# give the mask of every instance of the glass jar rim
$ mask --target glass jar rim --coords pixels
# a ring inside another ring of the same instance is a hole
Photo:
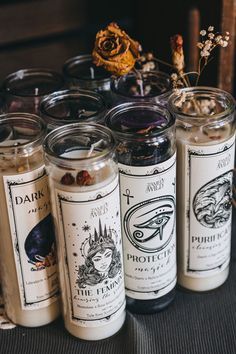
[[[163,106],[159,104],[154,103],[150,103],[150,101],[144,101],[140,102],[125,102],[118,105],[114,107],[108,111],[105,117],[105,123],[108,128],[112,130],[115,135],[122,139],[137,140],[147,140],[154,139],[159,136],[173,128],[175,123],[175,119],[173,115]],[[130,132],[124,132],[117,130],[113,130],[111,120],[116,115],[124,113],[132,110],[136,111],[140,109],[140,111],[145,111],[143,110],[149,111],[156,112],[165,117],[168,121],[166,125],[157,131],[152,131],[147,134],[149,135],[142,135],[138,133]]]
[[[115,151],[116,146],[116,142],[115,137],[111,130],[106,127],[96,123],[72,123],[57,128],[48,133],[45,138],[43,144],[44,151],[49,160],[64,167],[68,167],[72,166],[74,167],[82,165],[85,161],[92,165],[96,164],[105,160],[113,155]],[[108,138],[109,144],[101,153],[95,156],[91,155],[83,157],[72,158],[59,155],[53,150],[53,145],[55,146],[61,138],[71,137],[73,132],[73,135],[78,134],[78,137],[83,135],[84,131],[91,132],[98,132]]]
[[[143,71],[144,74],[148,76],[153,76],[158,77],[164,79],[168,83],[168,87],[167,90],[162,93],[158,94],[158,95],[154,93],[149,95],[143,96],[138,96],[132,95],[134,96],[127,94],[127,95],[119,91],[118,86],[119,82],[123,79],[130,77],[134,77],[136,73],[132,72],[131,72],[125,75],[123,75],[117,78],[117,77],[112,79],[111,84],[111,91],[112,91],[116,94],[123,97],[129,97],[133,99],[131,100],[144,100],[149,98],[160,97],[164,97],[169,95],[171,91],[172,87],[171,86],[170,76],[166,73],[161,71],[153,70],[149,70],[151,71]],[[138,70],[138,71],[142,73],[142,70]]]
[[[70,58],[64,63],[62,68],[63,74],[66,77],[74,78],[75,79],[82,82],[90,82],[91,80],[91,79],[87,78],[80,77],[76,75],[72,75],[69,71],[72,66],[77,66],[75,65],[81,64],[92,61],[92,55],[88,54],[84,54],[76,56]],[[107,73],[107,77],[102,78],[98,79],[92,79],[92,80],[94,83],[101,83],[110,82],[111,78],[111,75],[108,71]]]
[[[3,153],[12,154],[20,154],[29,153],[41,145],[45,136],[46,132],[46,125],[41,117],[33,114],[27,113],[8,113],[0,115],[0,128],[4,124],[20,124],[24,123],[26,125],[27,123],[32,125],[33,124],[37,125],[39,132],[30,140],[26,142],[20,143],[17,145],[11,144],[13,145],[0,145],[0,151]]]
[[[53,91],[59,90],[64,84],[64,80],[63,76],[59,73],[55,71],[46,68],[42,68],[38,67],[40,68],[31,68],[21,69],[10,74],[6,76],[3,82],[2,87],[4,91],[12,95],[22,97],[41,97],[51,93],[52,91],[50,90],[42,94],[25,94],[21,92],[21,89],[14,88],[9,86],[10,82],[15,80],[13,79],[19,79],[21,80],[28,77],[36,77],[43,76],[46,78],[52,77],[50,78],[56,79],[57,83],[54,90]]]
[[[64,90],[54,92],[43,99],[40,103],[40,107],[39,109],[41,114],[47,117],[48,123],[56,124],[61,123],[61,124],[76,123],[74,119],[68,120],[64,118],[57,117],[49,113],[47,110],[52,107],[54,103],[62,102],[65,99],[80,97],[88,98],[100,104],[100,108],[95,113],[91,115],[87,121],[97,118],[97,120],[101,120],[106,111],[107,107],[104,98],[100,94],[93,91],[78,89],[70,89]]]
[[[209,122],[212,121],[220,121],[229,116],[234,112],[235,106],[235,100],[231,94],[221,89],[213,87],[207,86],[194,86],[192,87],[182,88],[178,90],[180,94],[183,92],[190,97],[193,95],[203,95],[207,96],[211,95],[211,96],[219,99],[220,97],[226,99],[229,104],[227,109],[223,110],[222,112],[210,115],[193,115],[182,112],[178,108],[175,104],[175,100],[179,97],[179,93],[173,92],[169,98],[167,103],[167,107],[175,116],[184,121],[190,119],[192,122],[202,120],[207,118]]]

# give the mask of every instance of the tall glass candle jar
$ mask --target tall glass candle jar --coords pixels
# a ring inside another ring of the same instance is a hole
[[[110,111],[106,118],[106,124],[114,133],[118,141],[117,147],[119,167],[121,203],[121,211],[124,252],[125,281],[127,306],[130,311],[138,313],[152,313],[163,309],[174,299],[176,279],[176,248],[175,215],[175,177],[176,173],[175,160],[175,137],[174,120],[170,113],[162,107],[148,102],[138,103],[122,103]]]
[[[76,123],[55,129],[47,135],[44,146],[46,155],[46,163],[50,178],[51,197],[59,247],[59,269],[65,326],[71,334],[82,339],[91,340],[103,339],[112,335],[120,329],[125,319],[125,298],[120,220],[120,204],[117,166],[114,153],[115,142],[110,130],[100,125],[92,124]]]
[[[92,91],[79,90],[62,90],[64,91],[59,91],[52,94],[43,99],[40,105],[40,114],[43,118],[47,124],[48,130],[51,130],[60,126],[70,123],[82,122],[86,122],[103,123],[106,110],[106,106],[104,100],[102,96]]]
[[[235,139],[235,122],[234,113],[235,103],[231,95],[219,89],[207,87],[195,87],[181,90],[178,94],[174,94],[170,97],[169,108],[176,117],[177,137],[177,233],[179,242],[178,247],[178,280],[180,285],[193,291],[205,291],[213,289],[223,284],[228,275],[230,258],[231,224],[232,212],[231,208],[232,186],[232,179],[234,163]]]
[[[63,73],[67,83],[70,89],[83,89],[95,91],[102,94],[107,104],[110,104],[111,98],[110,94],[110,90],[111,74],[107,71],[101,67],[97,67],[94,63],[91,55],[80,55],[69,59],[64,63],[63,68]]]
[[[6,312],[8,316],[14,323],[31,327],[44,325],[54,320],[59,314],[59,286],[55,250],[55,240],[50,209],[50,200],[48,186],[48,179],[45,170],[42,147],[42,140],[45,134],[45,125],[39,117],[29,114],[17,113],[0,116],[0,196],[1,200],[0,207],[0,258],[2,286]]]
[[[6,99],[6,112],[12,113],[13,112],[25,112],[29,113],[38,114],[39,112],[39,105],[42,98],[47,95],[63,88],[64,84],[64,80],[62,76],[58,73],[47,69],[35,68],[30,69],[26,69],[20,70],[9,75],[5,79],[3,83],[3,91],[5,95]]]
[[[126,75],[121,76],[112,80],[111,86],[112,98],[112,104],[113,106],[119,103],[126,102],[135,101],[133,102],[151,101],[149,102],[160,104],[165,106],[169,97],[171,93],[171,84],[170,79],[168,75],[162,72],[158,71],[150,71],[144,72],[140,71],[140,73],[142,80],[139,79],[136,72],[131,72]]]

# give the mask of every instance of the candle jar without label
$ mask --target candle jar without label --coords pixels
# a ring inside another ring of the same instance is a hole
[[[125,298],[120,220],[120,206],[117,164],[115,158],[115,143],[114,138],[109,129],[97,124],[85,123],[77,123],[57,128],[47,135],[44,145],[46,159],[46,163],[50,178],[51,198],[58,242],[59,258],[59,269],[65,326],[71,334],[82,339],[93,340],[106,338],[117,332],[123,324],[125,319]]]
[[[0,256],[2,287],[6,313],[10,320],[17,324],[29,327],[34,327],[44,325],[54,320],[59,314],[59,283],[58,279],[55,249],[55,241],[52,218],[50,210],[50,201],[47,177],[44,164],[42,144],[46,128],[41,118],[30,114],[18,113],[0,115],[0,195],[1,199],[0,208]]]
[[[49,131],[60,126],[70,123],[83,122],[103,123],[106,110],[106,106],[103,97],[95,92],[82,90],[65,90],[63,91],[59,91],[52,94],[43,99],[40,105],[40,114],[46,122]]]
[[[110,92],[111,74],[107,71],[101,67],[97,67],[94,63],[91,55],[80,55],[75,57],[68,59],[63,66],[63,72],[67,85],[71,89],[83,89],[88,90],[95,91],[103,95],[105,100],[106,104],[110,105],[111,99]]]
[[[120,183],[121,209],[122,230],[124,254],[125,280],[127,308],[131,311],[137,313],[152,313],[160,311],[171,303],[175,295],[176,273],[176,247],[175,224],[175,177],[176,173],[175,160],[175,139],[174,120],[167,110],[160,106],[148,102],[136,103],[122,103],[114,108],[106,115],[106,124],[114,133],[118,142],[117,148]]]
[[[121,76],[112,80],[111,86],[112,98],[112,104],[113,106],[120,103],[134,101],[134,102],[151,101],[149,102],[160,104],[165,106],[169,97],[171,93],[171,84],[170,79],[168,75],[162,72],[156,71],[149,71],[145,72],[139,71],[140,79],[136,72],[131,72],[126,75]]]
[[[3,93],[5,94],[6,104],[6,112],[12,113],[13,112],[25,112],[29,113],[38,114],[39,112],[39,105],[42,98],[49,94],[50,94],[63,88],[64,84],[64,80],[62,76],[58,73],[47,69],[35,68],[30,69],[23,69],[18,71],[11,74],[6,77],[3,83]]]
[[[232,194],[232,182],[234,162],[235,140],[235,120],[234,115],[235,103],[231,95],[219,89],[208,87],[196,87],[180,90],[178,94],[173,94],[169,101],[169,108],[176,117],[177,137],[177,221],[178,251],[178,281],[181,286],[194,291],[207,291],[218,287],[226,280],[229,272],[232,212],[231,202]]]

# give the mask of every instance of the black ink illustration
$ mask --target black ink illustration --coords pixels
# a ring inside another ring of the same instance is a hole
[[[130,200],[128,199],[133,198],[135,197],[131,195],[130,194],[130,190],[128,189],[126,189],[126,194],[123,194],[123,196],[127,197],[127,205],[131,204],[130,203]]]
[[[53,228],[53,224],[51,214],[50,214],[39,222],[30,232],[27,237],[25,241],[25,246],[24,244],[26,254],[29,259],[28,262],[34,265],[31,269],[33,271],[44,269],[49,266],[55,264],[56,260],[55,259],[55,255],[54,246],[55,238]]]
[[[231,206],[232,192],[231,188],[232,182],[232,171],[225,174],[216,178],[209,182],[198,190],[193,200],[193,209],[196,219],[204,226],[210,228],[218,228],[222,226],[229,220],[231,213]]]
[[[175,206],[174,199],[170,196],[163,197],[157,197],[137,204],[127,211],[124,217],[124,226],[126,235],[131,243],[140,250],[147,252],[155,252],[164,248],[169,243],[172,236],[175,223]]]
[[[86,247],[82,248],[82,253],[85,258],[85,264],[79,267],[78,273],[78,277],[77,282],[80,288],[84,288],[87,285],[95,285],[102,282],[105,278],[114,278],[121,270],[121,256],[119,251],[117,251],[115,243],[112,237],[112,232],[110,228],[107,232],[106,224],[103,229],[99,219],[99,230],[94,229],[94,234],[89,237],[86,241],[90,244],[88,250],[85,255],[84,248]]]

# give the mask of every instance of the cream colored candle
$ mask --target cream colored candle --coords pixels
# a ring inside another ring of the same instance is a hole
[[[231,205],[232,189],[232,179],[234,163],[235,140],[234,99],[226,92],[212,88],[195,87],[181,91],[179,95],[172,95],[169,102],[169,108],[176,115],[177,137],[177,227],[178,249],[178,281],[180,285],[191,290],[200,291],[205,291],[213,289],[224,283],[229,273],[232,211]]]
[[[114,157],[114,140],[110,131],[106,128],[98,125],[77,123],[56,129],[49,134],[45,140],[46,162],[50,180],[52,207],[58,242],[59,269],[65,326],[71,334],[82,339],[91,340],[103,339],[112,335],[120,329],[125,319],[125,298],[120,224],[120,207],[118,177],[118,172]]]
[[[29,114],[19,113],[2,116],[0,122],[0,195],[1,199],[0,208],[0,257],[3,293],[6,313],[13,323],[31,327],[44,325],[54,320],[59,314],[59,293],[54,236],[50,211],[50,199],[48,187],[48,179],[45,172],[41,142],[45,131],[45,126],[40,118]]]

